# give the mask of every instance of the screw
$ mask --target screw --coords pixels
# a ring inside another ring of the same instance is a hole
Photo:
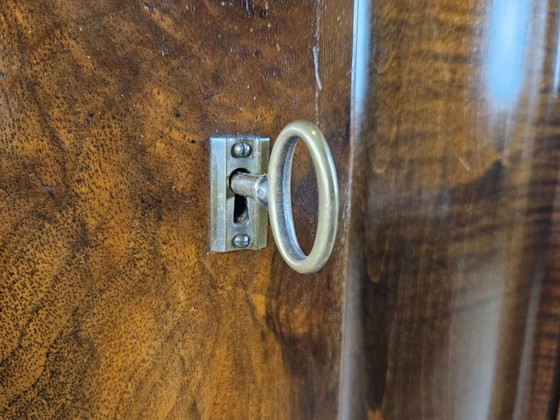
[[[250,239],[248,235],[244,234],[238,234],[233,238],[232,242],[235,247],[240,248],[244,248],[248,247],[250,243]]]
[[[239,158],[246,157],[250,156],[250,155],[252,151],[251,147],[248,143],[244,142],[238,142],[232,147],[231,152],[233,156]]]

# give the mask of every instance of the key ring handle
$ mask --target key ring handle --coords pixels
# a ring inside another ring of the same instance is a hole
[[[287,125],[278,136],[271,153],[269,167],[268,180],[269,196],[269,216],[272,230],[278,250],[288,265],[298,272],[303,273],[314,273],[321,269],[329,258],[333,248],[338,225],[339,195],[336,171],[331,153],[327,143],[320,130],[313,123],[303,120],[298,120]],[[318,192],[318,221],[316,234],[313,246],[309,255],[305,255],[301,249],[295,231],[292,210],[290,181],[293,158],[295,149],[298,139],[302,140],[308,148],[314,167],[317,180]]]

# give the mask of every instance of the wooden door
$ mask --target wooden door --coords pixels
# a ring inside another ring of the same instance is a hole
[[[0,418],[160,419],[332,418],[338,411],[344,244],[340,240],[330,264],[317,275],[301,276],[289,269],[276,252],[272,239],[262,252],[208,253],[208,137],[214,134],[247,133],[275,137],[284,125],[296,119],[308,119],[321,127],[335,156],[342,190],[346,185],[349,151],[352,3],[347,1],[237,1],[95,0],[0,2]],[[298,153],[294,174],[297,227],[304,248],[311,244],[315,217],[313,171],[305,153]]]

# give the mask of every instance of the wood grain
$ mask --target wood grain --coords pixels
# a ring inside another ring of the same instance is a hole
[[[265,251],[216,254],[207,252],[208,185],[207,138],[216,133],[252,133],[274,137],[287,122],[305,117],[321,126],[335,154],[343,192],[347,183],[352,5],[350,1],[142,1],[92,0],[11,2],[0,0],[0,407],[0,418],[192,418],[335,418],[338,412],[342,312],[343,246],[339,245],[330,264],[317,275],[302,278],[288,269],[271,244]],[[307,155],[299,153],[293,181],[298,197],[307,206],[297,211],[298,232],[305,246],[312,240],[314,209],[312,170]]]
[[[559,281],[558,274],[558,210],[560,111],[558,100],[558,11],[556,2],[529,2],[433,0],[424,1],[398,0],[389,2],[360,1],[363,12],[369,7],[370,54],[363,84],[367,84],[365,102],[355,101],[350,246],[344,352],[343,417],[378,419],[556,419],[558,396]]]
[[[554,419],[560,414],[558,405],[560,398],[560,280],[560,219],[559,186],[557,185],[554,192],[554,200],[551,208],[552,216],[550,233],[548,239],[548,246],[543,259],[543,282],[541,286],[539,305],[534,333],[534,348],[531,363],[531,380],[528,385],[526,409],[527,417]]]

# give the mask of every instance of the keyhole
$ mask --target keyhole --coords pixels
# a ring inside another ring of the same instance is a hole
[[[239,224],[244,223],[248,218],[248,213],[247,198],[241,195],[235,194],[234,199],[233,224]],[[231,173],[230,179],[237,173],[249,173],[244,169],[238,169]]]
[[[247,198],[236,194],[234,198],[234,223],[237,224],[243,223],[247,218]]]

